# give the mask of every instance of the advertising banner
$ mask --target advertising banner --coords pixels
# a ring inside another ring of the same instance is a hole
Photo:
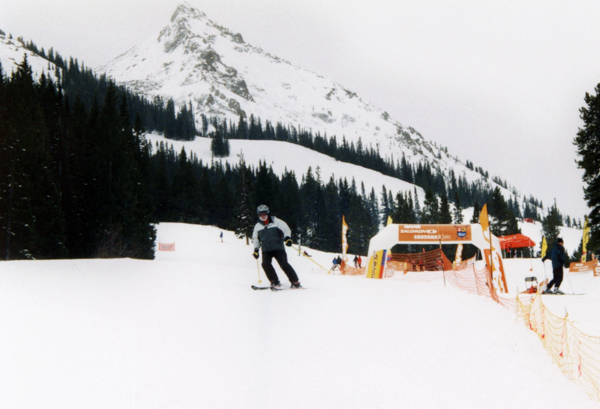
[[[467,241],[471,240],[471,225],[404,225],[400,224],[398,230],[398,238],[399,242],[424,242]]]
[[[596,260],[590,260],[592,261],[584,262],[572,262],[570,263],[569,272],[572,273],[584,273],[593,272],[595,268],[597,265]]]
[[[367,269],[367,278],[383,279],[384,274],[385,266],[387,258],[387,250],[379,250],[374,253],[370,258],[369,263]]]

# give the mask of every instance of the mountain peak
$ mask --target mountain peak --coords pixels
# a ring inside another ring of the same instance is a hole
[[[171,18],[171,22],[175,22],[178,19],[192,18],[193,19],[201,19],[206,18],[206,14],[191,6],[187,2],[183,2],[178,5],[176,9]]]
[[[159,96],[173,99],[180,106],[191,102],[199,125],[202,114],[238,122],[239,117],[248,117],[252,114],[263,121],[293,126],[297,129],[310,129],[314,132],[344,138],[347,142],[380,148],[385,156],[400,158],[403,153],[417,161],[424,159],[431,163],[439,162],[446,153],[434,148],[410,127],[406,128],[384,111],[362,100],[358,95],[333,81],[301,68],[244,42],[242,35],[234,33],[212,21],[202,12],[184,2],[177,7],[168,25],[163,28],[158,37],[137,46],[98,70],[131,89],[149,97]]]

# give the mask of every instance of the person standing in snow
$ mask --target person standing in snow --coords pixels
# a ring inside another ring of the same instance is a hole
[[[330,271],[335,271],[338,267],[338,262],[336,257],[334,257],[332,261],[332,267]]]
[[[565,250],[564,249],[563,238],[558,238],[553,247],[550,253],[545,256],[542,261],[550,258],[552,260],[553,274],[553,278],[548,284],[546,289],[542,294],[564,294],[559,288],[562,282],[563,278],[564,270],[563,272]],[[556,287],[554,292],[551,290],[554,285]]]
[[[292,245],[291,235],[291,231],[289,227],[284,221],[273,216],[269,215],[269,208],[265,205],[260,205],[257,209],[259,220],[254,228],[252,238],[254,249],[253,257],[259,259],[259,248],[262,248],[262,267],[272,287],[282,287],[272,263],[272,259],[275,258],[282,269],[287,276],[291,284],[291,288],[301,288],[298,277],[294,269],[288,262],[284,244],[289,247]]]

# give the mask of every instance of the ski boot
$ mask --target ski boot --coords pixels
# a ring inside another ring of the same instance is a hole
[[[541,293],[543,294],[554,294],[554,291],[550,288],[548,288]]]

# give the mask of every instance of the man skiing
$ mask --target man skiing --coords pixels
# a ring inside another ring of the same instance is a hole
[[[262,267],[273,288],[282,287],[272,263],[272,259],[275,258],[282,269],[287,276],[291,284],[291,288],[302,288],[299,282],[297,274],[288,262],[284,244],[288,247],[292,245],[291,235],[291,231],[289,227],[284,221],[269,215],[269,208],[265,205],[260,205],[257,209],[259,220],[254,228],[252,237],[254,248],[253,257],[259,259],[259,247],[262,248]]]
[[[542,294],[564,294],[559,288],[562,282],[563,278],[563,274],[564,258],[565,252],[562,238],[558,238],[551,251],[550,254],[546,254],[542,261],[544,261],[549,258],[552,260],[553,274],[553,278],[548,284],[546,289]],[[554,284],[556,286],[555,291],[551,291]]]

